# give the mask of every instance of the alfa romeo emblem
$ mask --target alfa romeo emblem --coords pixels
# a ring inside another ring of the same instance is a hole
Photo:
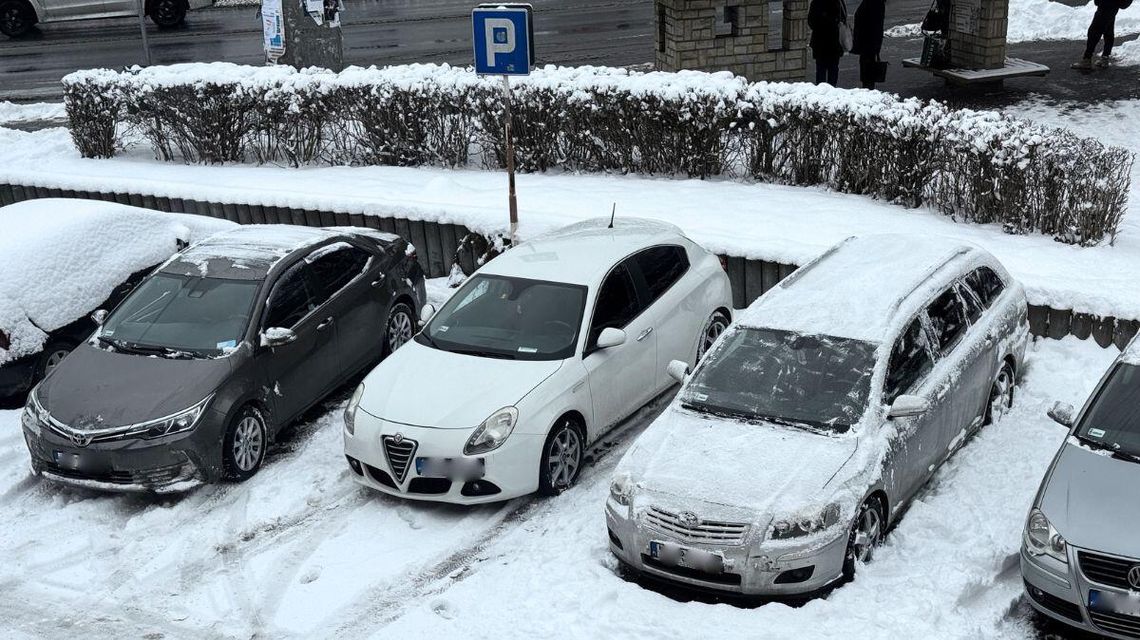
[[[1140,565],[1135,565],[1128,571],[1128,581],[1131,587],[1136,590],[1140,590]]]
[[[687,511],[679,514],[678,518],[681,524],[689,528],[695,528],[700,525],[700,520],[698,516],[691,512]]]
[[[76,446],[85,447],[91,443],[92,439],[90,435],[83,433],[72,433],[68,435],[70,439]]]
[[[403,442],[404,438],[403,434],[398,432],[393,437],[393,443],[397,445],[399,445]]]

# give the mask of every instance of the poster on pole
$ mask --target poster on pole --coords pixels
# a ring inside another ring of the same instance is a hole
[[[264,48],[267,58],[274,63],[285,54],[285,45],[284,22],[282,12],[282,0],[262,0],[262,9]]]

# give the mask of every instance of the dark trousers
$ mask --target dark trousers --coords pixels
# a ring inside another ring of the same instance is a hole
[[[1102,56],[1110,56],[1114,43],[1114,24],[1118,9],[1114,7],[1101,7],[1097,8],[1087,34],[1088,38],[1084,58],[1091,59],[1102,36],[1105,42],[1102,52]]]
[[[839,60],[820,60],[816,59],[816,77],[815,84],[827,83],[834,87],[838,86]]]
[[[860,78],[863,87],[867,89],[875,89],[878,75],[878,62],[879,56],[876,54],[860,54],[859,60]]]

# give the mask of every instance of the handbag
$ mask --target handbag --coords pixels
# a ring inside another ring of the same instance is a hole
[[[876,61],[874,70],[875,76],[874,81],[877,83],[882,83],[886,81],[887,73],[890,63],[887,61]]]
[[[853,46],[853,34],[849,26],[846,21],[839,23],[839,38],[840,44],[844,52],[850,52]]]

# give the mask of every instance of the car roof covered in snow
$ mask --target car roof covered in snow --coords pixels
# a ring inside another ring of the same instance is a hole
[[[925,285],[938,275],[959,268],[959,261],[969,261],[987,253],[977,246],[959,240],[941,237],[881,234],[850,238],[834,246],[815,260],[795,272],[752,304],[738,319],[743,326],[776,328],[801,333],[850,338],[879,343],[888,338],[901,313],[909,313],[911,305],[906,304],[910,297],[927,294]]]
[[[669,223],[639,218],[617,217],[611,229],[609,216],[582,221],[533,238],[504,253],[487,264],[481,271],[487,273],[574,284],[591,285],[600,281],[616,263],[641,249],[663,243],[690,245],[679,228]]]
[[[84,199],[45,198],[24,201],[0,208],[0,330],[8,335],[12,347],[0,351],[0,363],[39,351],[49,333],[87,315],[110,296],[114,289],[136,272],[161,264],[177,251],[180,245],[238,226],[232,222],[196,215],[167,213],[110,202]]]
[[[291,225],[246,225],[211,237],[188,248],[163,267],[162,272],[182,275],[207,276],[232,279],[262,280],[276,264],[296,251],[346,235],[346,231]]]

